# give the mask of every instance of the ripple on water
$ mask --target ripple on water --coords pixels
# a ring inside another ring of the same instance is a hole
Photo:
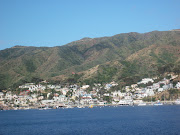
[[[42,135],[70,134],[74,135],[79,134],[86,135],[97,134],[108,135],[127,134],[148,135],[161,134],[165,135],[180,134],[180,116],[179,114],[180,110],[180,106],[165,106],[157,107],[149,106],[147,107],[96,107],[92,109],[86,108],[80,109],[76,108],[72,109],[43,110],[42,111],[36,110],[29,110],[7,111],[0,111],[0,135],[30,135],[34,134],[38,135]]]

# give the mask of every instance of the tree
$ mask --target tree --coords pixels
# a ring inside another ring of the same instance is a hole
[[[156,101],[155,97],[153,97],[147,96],[149,97],[144,97],[142,100],[146,102],[151,102],[152,99],[153,102]]]
[[[7,87],[8,85],[9,76],[4,74],[0,74],[0,90],[3,90],[9,88]]]
[[[66,97],[72,96],[72,91],[69,91],[66,93]]]
[[[109,103],[113,102],[112,101],[112,97],[108,96],[105,96],[104,95],[103,100],[108,102]]]
[[[48,98],[49,99],[51,99],[55,96],[52,94],[50,94]]]

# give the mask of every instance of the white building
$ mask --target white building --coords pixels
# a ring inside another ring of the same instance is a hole
[[[4,96],[3,92],[0,92],[0,99],[1,101],[4,100]]]
[[[121,91],[114,91],[113,93],[112,91],[112,96],[115,97],[120,97],[121,95]]]
[[[61,91],[63,95],[67,95],[65,94],[70,90],[67,88],[62,88]]]
[[[171,82],[170,84],[165,85],[164,84],[163,89],[166,90],[173,88],[173,84]]]
[[[57,97],[53,97],[53,100],[56,102],[66,102],[67,101],[67,97],[63,95],[61,95]]]
[[[147,94],[147,96],[154,96],[155,94],[153,90],[154,89],[146,89],[145,94]]]
[[[55,89],[55,85],[47,85],[47,88],[51,89]]]
[[[178,89],[180,89],[180,82],[178,82],[175,87]]]
[[[160,84],[158,83],[153,83],[152,89],[153,88],[155,90],[160,88]]]
[[[109,93],[105,93],[102,95],[106,96],[110,96],[110,94]]]
[[[145,79],[141,79],[143,80],[137,83],[139,84],[143,84],[141,83],[146,84],[149,82],[152,82],[153,84],[154,80],[150,78],[143,78]]]
[[[90,87],[89,85],[84,85],[80,88],[85,89],[86,89]]]
[[[6,93],[5,98],[5,99],[10,100],[14,99],[13,98],[11,91],[10,91]]]
[[[165,90],[163,88],[159,88],[158,91],[159,92],[161,92]]]
[[[104,89],[108,89],[107,90],[111,88],[112,86],[112,84],[106,84],[104,88]]]
[[[54,100],[43,100],[40,102],[44,105],[46,105],[54,103]]]

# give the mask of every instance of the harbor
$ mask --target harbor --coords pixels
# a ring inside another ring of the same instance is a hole
[[[180,100],[177,100],[173,101],[165,101],[149,102],[139,102],[141,103],[134,102],[136,103],[132,102],[133,103],[126,102],[122,102],[115,104],[103,104],[105,105],[99,104],[83,105],[67,105],[63,104],[49,105],[37,106],[29,107],[25,106],[27,107],[18,107],[8,108],[4,108],[0,107],[0,110],[23,110],[36,109],[40,110],[57,109],[65,109],[82,108],[89,108],[91,109],[97,107],[114,107],[129,106],[133,106],[131,107],[138,106],[160,106],[164,105],[162,106],[175,105],[180,105]]]

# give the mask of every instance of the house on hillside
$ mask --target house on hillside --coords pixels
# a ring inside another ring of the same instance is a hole
[[[27,101],[26,97],[22,96],[18,96],[14,101],[15,106],[16,105],[23,106],[27,106]]]
[[[2,92],[0,92],[0,99],[1,101],[4,100],[4,93]]]
[[[175,87],[175,88],[180,89],[180,82],[178,82]]]
[[[118,97],[122,96],[120,89],[119,91],[115,91],[111,93],[113,97]]]
[[[5,96],[5,99],[10,100],[14,99],[13,98],[13,96],[11,92],[11,91],[8,91]]]
[[[145,92],[146,95],[147,93],[147,96],[154,96],[155,94],[153,90],[154,89],[146,89]]]
[[[120,97],[113,97],[113,99],[112,97],[113,101],[118,102],[120,101]]]
[[[89,85],[84,85],[80,88],[84,90],[90,87]]]
[[[158,91],[159,92],[163,92],[165,90],[163,88],[159,88]]]
[[[146,84],[150,82],[153,83],[155,81],[153,79],[149,78],[143,78],[145,79],[141,79],[143,80],[137,83],[138,84]]]
[[[120,105],[133,105],[133,100],[131,96],[125,96],[124,99],[121,100],[117,103]]]
[[[4,96],[3,92],[0,92],[0,105],[4,105],[4,101],[2,100],[4,100]]]
[[[54,100],[41,100],[42,105],[50,105],[51,103],[51,106],[54,102]]]
[[[173,84],[171,83],[169,84],[167,84],[162,87],[164,89],[162,90],[167,90],[173,88]]]
[[[112,86],[112,84],[106,84],[104,88],[105,89],[109,90]]]
[[[66,102],[67,101],[67,97],[64,95],[60,95],[57,97],[53,97],[53,100],[56,102]]]
[[[160,88],[160,84],[158,83],[153,83],[152,89],[155,90]]]

